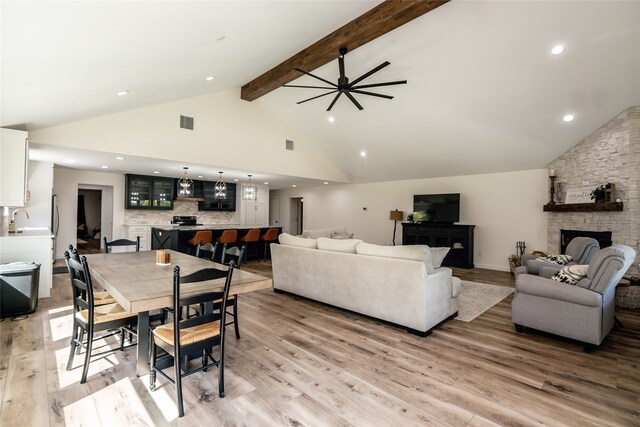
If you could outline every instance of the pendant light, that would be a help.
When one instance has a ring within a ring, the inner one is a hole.
[[[249,182],[245,184],[242,185],[242,199],[245,200],[254,200],[254,202],[257,198],[257,186],[252,183],[252,175],[250,174],[248,176],[249,178]]]
[[[223,180],[222,176],[223,172],[219,170],[219,177],[215,185],[215,199],[226,199],[226,192],[227,188],[226,184]]]
[[[185,198],[189,198],[193,194],[192,189],[193,191],[193,181],[188,176],[188,167],[183,167],[183,175],[178,181],[179,188],[178,191],[178,197]]]

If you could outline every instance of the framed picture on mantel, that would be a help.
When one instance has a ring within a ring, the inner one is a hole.
[[[592,189],[588,188],[581,189],[568,189],[566,195],[565,200],[565,204],[588,203],[594,203],[595,201],[591,199],[591,193]]]

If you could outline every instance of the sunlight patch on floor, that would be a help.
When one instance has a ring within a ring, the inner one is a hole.
[[[49,325],[51,332],[52,343],[63,339],[70,341],[70,339],[73,327],[73,314],[68,314],[68,315],[52,318],[49,321]]]
[[[56,363],[56,370],[58,375],[59,387],[61,389],[74,384],[79,383],[81,377],[85,356],[84,348],[80,354],[76,354],[73,361],[72,370],[66,371],[70,348],[66,347],[59,350],[55,351]],[[117,357],[119,350],[115,350],[113,353],[109,353],[104,355],[91,358],[91,362],[89,366],[88,378],[98,373],[109,369],[119,364]],[[96,353],[106,351],[109,346],[103,338],[94,342],[92,351]],[[111,343],[111,346],[115,346],[115,343]]]
[[[150,378],[149,374],[144,376],[139,378],[144,386],[148,391],[166,421],[170,422],[178,417],[178,413],[175,394],[175,388],[163,378],[158,375],[156,379],[156,391],[151,391],[149,382]]]

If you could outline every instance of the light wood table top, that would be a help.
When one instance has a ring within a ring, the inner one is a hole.
[[[86,255],[88,262],[92,279],[106,289],[124,309],[132,313],[159,309],[172,306],[173,282],[173,270],[176,265],[180,266],[182,276],[204,268],[218,268],[225,271],[227,266],[171,250],[171,265],[156,265],[156,251],[143,251],[137,252],[99,254]],[[233,274],[229,295],[240,294],[273,287],[272,280],[243,270],[236,269]],[[223,290],[225,277],[210,281],[193,283],[182,285],[181,294],[187,295],[204,291]]]

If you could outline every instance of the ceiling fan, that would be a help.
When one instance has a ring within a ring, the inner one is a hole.
[[[391,64],[387,61],[369,71],[351,82],[345,75],[344,57],[349,50],[345,47],[341,47],[339,50],[340,55],[338,61],[340,75],[337,84],[331,82],[301,69],[295,68],[298,71],[321,81],[331,86],[329,87],[293,85],[282,85],[285,87],[322,89],[330,90],[329,92],[297,102],[297,104],[300,104],[338,92],[327,109],[327,112],[331,110],[340,96],[344,93],[359,110],[363,110],[363,108],[353,95],[354,94],[368,95],[388,99],[393,99],[393,96],[386,95],[362,90],[363,89],[384,86],[407,84],[406,80],[359,85],[360,82],[389,65]]]

